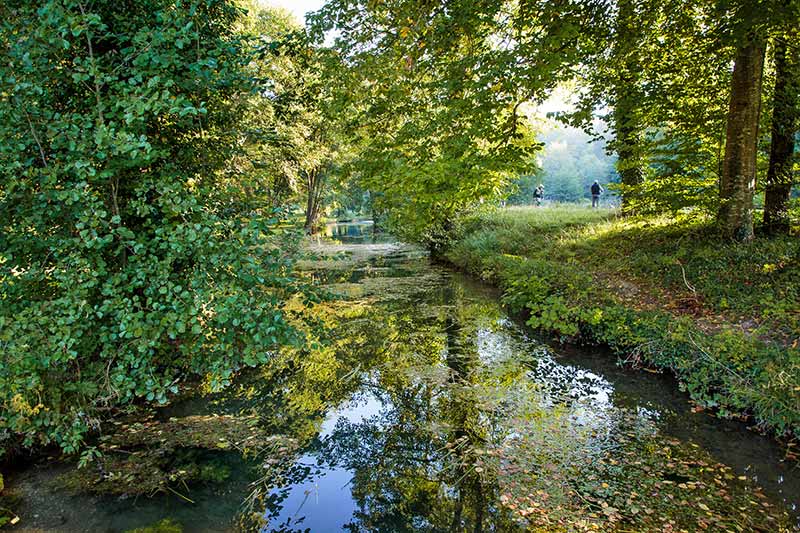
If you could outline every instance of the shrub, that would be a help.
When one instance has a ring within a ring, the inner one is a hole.
[[[241,12],[231,0],[135,0],[121,10],[116,3],[67,0],[35,2],[12,0],[0,7],[0,38],[6,51],[0,70],[0,241],[0,392],[2,446],[57,443],[66,452],[76,451],[100,412],[141,399],[163,402],[187,375],[203,377],[211,388],[224,386],[239,367],[263,362],[278,346],[299,340],[283,309],[283,302],[300,289],[291,275],[290,235],[277,230],[279,212],[241,200],[247,180],[228,164],[238,148],[237,115],[252,89],[244,43],[234,29]]]

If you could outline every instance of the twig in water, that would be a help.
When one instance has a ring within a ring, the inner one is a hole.
[[[181,494],[175,490],[168,486],[166,486],[167,490],[169,490],[182,499],[192,504],[195,504],[195,502],[187,497]]]

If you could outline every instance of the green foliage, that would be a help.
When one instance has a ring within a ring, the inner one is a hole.
[[[282,308],[286,299],[300,289],[291,273],[292,235],[278,228],[280,213],[242,192],[252,185],[233,163],[240,153],[238,120],[253,94],[247,41],[236,29],[243,13],[230,1],[137,0],[123,10],[113,3],[52,0],[38,3],[11,0],[1,7],[0,37],[5,59],[0,68],[0,130],[4,139],[0,151],[0,381],[3,446],[55,443],[68,453],[78,449],[86,432],[97,425],[98,412],[139,399],[164,403],[188,375],[202,377],[211,388],[223,387],[238,368],[264,362],[279,346],[300,340]]]
[[[701,217],[717,211],[731,81],[730,66],[742,38],[754,28],[778,39],[798,23],[797,2],[708,2],[633,0],[614,2],[534,2],[523,5],[501,1],[457,3],[444,7],[416,0],[380,3],[363,0],[330,0],[311,20],[317,37],[335,29],[335,47],[343,66],[331,79],[347,78],[344,94],[357,111],[352,121],[354,134],[364,146],[356,165],[364,189],[373,192],[377,209],[387,212],[396,230],[409,238],[438,242],[454,217],[517,187],[511,204],[528,203],[537,181],[544,181],[548,199],[573,202],[587,196],[586,187],[595,179],[607,184],[619,176],[624,186],[615,189],[623,199],[624,212],[640,214],[694,212]],[[572,109],[559,113],[560,120],[585,129],[588,136],[605,141],[586,151],[551,145],[541,160],[542,172],[536,173],[532,156],[538,145],[530,137],[529,125],[519,114],[520,105],[541,103],[561,82],[575,86]],[[594,152],[601,146],[616,154],[614,173],[608,159]]]
[[[393,227],[405,237],[434,242],[457,214],[501,196],[514,176],[532,169],[531,155],[538,147],[518,107],[524,102],[543,97],[562,75],[557,68],[565,62],[564,53],[551,51],[541,72],[520,64],[518,58],[531,51],[535,37],[520,43],[517,28],[533,31],[541,27],[539,19],[527,10],[497,2],[478,4],[463,1],[446,9],[414,0],[385,4],[362,1],[339,0],[330,2],[312,18],[316,33],[337,29],[336,46],[351,79],[347,86],[348,98],[356,104],[355,135],[365,146],[359,157],[357,166],[367,189],[376,193],[372,198],[379,210],[387,212]],[[574,29],[568,25],[546,26],[546,43],[555,43],[568,38]],[[498,48],[497,42],[515,43],[519,47]],[[549,7],[543,17],[555,15]]]
[[[520,174],[518,200],[525,197],[539,144],[521,106],[542,101],[562,82],[578,81],[578,107],[564,119],[598,138],[596,110],[609,111],[609,148],[620,154],[618,171],[632,177],[620,188],[628,208],[643,213],[715,212],[731,58],[743,35],[754,28],[785,34],[797,19],[797,2],[719,5],[684,1],[554,2],[457,1],[446,6],[420,1],[331,0],[311,21],[314,38],[335,29],[334,47],[316,46],[285,11],[261,8],[255,0],[130,0],[121,6],[108,2],[9,0],[0,7],[0,40],[6,60],[0,67],[0,329],[0,400],[3,406],[0,435],[3,447],[55,443],[68,453],[78,450],[87,431],[98,426],[99,414],[140,400],[164,403],[186,377],[200,378],[212,389],[224,387],[241,367],[261,364],[281,347],[301,341],[284,304],[304,288],[292,275],[296,236],[284,230],[282,205],[301,200],[306,204],[306,228],[314,231],[327,204],[342,211],[372,210],[404,237],[423,241],[436,251],[462,230],[460,216],[501,198]],[[522,258],[475,262],[481,271],[515,271],[520,277],[507,297],[529,313],[532,325],[574,335],[585,322],[600,327],[604,316],[574,258],[592,266],[604,246],[628,251],[620,267],[644,278],[660,277],[670,289],[691,283],[706,307],[726,314],[757,309],[759,324],[789,338],[797,328],[797,286],[782,280],[795,272],[796,252],[784,240],[733,250],[698,226],[690,230],[708,246],[659,248],[660,227],[600,225],[604,234],[552,248],[520,233],[596,220],[607,216],[569,213],[558,219],[506,223],[507,239],[525,245],[526,251],[501,243],[499,249]],[[586,151],[552,146],[540,163],[548,197],[569,202],[586,196],[588,182],[614,175],[599,143]],[[541,250],[565,251],[557,274],[529,263]],[[629,243],[652,238],[650,248]]]
[[[241,175],[247,175],[246,185],[239,191],[242,200],[251,201],[255,195],[262,199],[269,205],[282,205],[293,199],[297,187],[295,174],[291,172],[283,139],[279,130],[282,124],[279,106],[275,100],[275,89],[293,68],[293,58],[281,52],[286,43],[294,43],[302,33],[301,26],[288,11],[275,7],[262,6],[255,0],[236,0],[248,10],[246,16],[240,17],[236,23],[237,32],[248,39],[246,43],[254,54],[245,69],[255,89],[242,96],[243,102],[238,106],[235,126],[239,133],[240,151],[231,155],[229,175],[236,181],[241,181]]]
[[[737,47],[754,31],[773,42],[784,39],[785,30],[797,27],[800,11],[796,2],[705,2],[633,0],[621,0],[609,5],[579,29],[576,46],[580,49],[580,59],[575,65],[576,107],[559,115],[561,119],[607,141],[609,148],[618,154],[617,166],[625,186],[619,189],[626,212],[643,214],[674,213],[690,208],[702,216],[715,213],[719,207],[719,187],[725,151],[725,130],[728,120],[732,65]],[[762,183],[767,171],[768,143],[765,136],[761,154],[764,163],[752,177]],[[764,87],[764,100],[771,100],[774,81],[771,62],[767,67],[767,82]],[[594,125],[599,115],[608,125],[605,131],[597,131]],[[768,131],[769,115],[762,113],[762,131]]]
[[[291,199],[304,203],[306,219],[306,231],[316,231],[329,196],[337,189],[347,189],[347,183],[340,184],[343,166],[349,158],[348,146],[343,135],[344,123],[347,116],[346,106],[341,106],[334,98],[335,88],[341,84],[336,74],[342,66],[339,58],[328,49],[313,46],[303,31],[295,31],[268,45],[262,51],[269,81],[265,89],[270,95],[269,103],[275,114],[274,129],[275,145],[268,147],[265,167],[271,175],[281,176],[292,194]]]
[[[742,246],[721,241],[704,224],[650,219],[642,221],[616,220],[600,212],[577,208],[525,209],[516,208],[472,217],[463,223],[463,232],[445,255],[456,264],[503,287],[505,303],[515,312],[525,313],[532,327],[609,346],[628,363],[672,370],[697,404],[716,409],[722,417],[751,412],[762,426],[779,434],[800,435],[800,351],[797,346],[800,330],[795,302],[800,299],[798,245],[795,239],[775,239]]]
[[[655,212],[676,211],[689,206],[715,211],[717,203],[715,185],[719,177],[730,80],[729,66],[733,54],[728,20],[715,4],[678,1],[662,2],[626,0],[618,3],[619,10],[609,9],[589,27],[582,28],[580,39],[585,40],[581,61],[576,67],[576,83],[580,88],[575,109],[561,115],[568,123],[584,127],[590,134],[607,139],[609,148],[621,156],[617,163],[620,173],[633,176],[620,191],[628,212],[645,214]],[[595,125],[598,111],[609,126],[605,131],[598,131]]]

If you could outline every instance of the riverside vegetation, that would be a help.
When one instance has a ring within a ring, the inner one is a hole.
[[[761,256],[764,275],[781,276],[791,262],[780,249],[795,222],[792,191],[796,175],[795,140],[800,114],[800,61],[797,56],[798,1],[712,2],[621,0],[614,2],[536,3],[536,10],[501,0],[439,8],[414,0],[379,5],[367,0],[329,0],[302,26],[286,13],[243,0],[135,0],[124,13],[117,5],[76,0],[11,1],[0,6],[0,43],[8,60],[0,64],[0,228],[0,395],[2,399],[2,450],[9,452],[54,445],[69,454],[86,451],[86,439],[109,416],[141,402],[164,403],[186,383],[202,381],[211,389],[224,388],[241,369],[263,364],[283,348],[304,344],[302,318],[286,311],[285,304],[296,296],[316,300],[315,290],[293,275],[299,233],[291,222],[294,206],[303,205],[304,231],[315,233],[325,212],[369,213],[402,238],[419,242],[436,252],[452,241],[457,219],[480,205],[494,205],[511,195],[519,203],[537,171],[541,136],[532,109],[560,87],[574,87],[570,105],[554,117],[598,140],[613,159],[601,162],[598,149],[581,157],[613,182],[624,215],[659,215],[714,222],[715,229],[689,234],[710,244],[730,241],[731,262]],[[748,405],[780,432],[794,424],[771,411],[789,411],[725,386],[733,411]],[[791,319],[796,293],[788,292],[760,302],[776,321]],[[548,186],[567,179],[558,197],[576,198],[590,174],[575,180],[547,169]],[[763,232],[777,237],[754,239],[754,205],[763,197]],[[722,294],[712,305],[734,311],[744,300]],[[719,342],[751,346],[747,337],[731,333]],[[784,367],[789,356],[776,348],[774,365]],[[633,242],[647,231],[625,233]]]
[[[635,366],[673,371],[698,406],[726,417],[745,417],[788,442],[798,435],[798,132],[800,125],[800,0],[524,0],[391,0],[326,0],[302,24],[289,13],[254,0],[6,0],[0,4],[0,450],[6,491],[21,463],[63,457],[85,469],[69,487],[91,478],[100,492],[121,493],[115,484],[133,480],[148,493],[183,493],[184,485],[227,478],[227,461],[250,460],[275,447],[296,450],[272,431],[291,407],[283,403],[256,418],[182,417],[166,421],[150,415],[200,393],[215,397],[258,372],[277,371],[282,379],[260,383],[249,397],[277,395],[310,364],[323,386],[362,366],[333,349],[346,328],[316,312],[337,299],[326,278],[303,270],[327,215],[368,218],[398,238],[501,286],[506,304],[539,330],[607,347]],[[601,180],[620,213],[573,208],[501,210],[504,203],[524,204],[540,181],[546,184],[545,200],[584,201],[591,181]],[[465,494],[436,524],[463,524],[466,502],[484,501],[475,477],[440,478]],[[307,444],[336,402],[326,396],[297,416]],[[433,274],[411,280],[398,276],[363,283],[375,298],[436,279]],[[564,527],[576,527],[585,508],[573,506]],[[212,455],[216,462],[204,469],[192,464]],[[3,510],[0,521],[17,519],[12,510]],[[140,458],[139,473],[124,456]],[[560,93],[560,106],[546,111]]]
[[[655,217],[638,219],[620,218],[613,212],[566,206],[547,208],[513,208],[491,211],[465,218],[458,237],[446,250],[445,257],[467,271],[501,286],[504,301],[512,310],[526,314],[528,325],[563,337],[608,345],[626,364],[673,371],[698,406],[712,409],[724,417],[753,415],[756,425],[790,439],[800,435],[800,347],[800,241],[795,237],[785,237],[754,245],[735,245],[717,237],[712,226],[702,220]]]
[[[648,374],[632,380],[605,357],[568,359],[527,334],[507,317],[492,288],[431,262],[421,248],[395,243],[327,243],[311,245],[317,258],[299,266],[338,297],[308,310],[330,326],[330,342],[283,353],[261,367],[240,374],[230,388],[214,394],[190,393],[152,414],[119,421],[98,443],[103,455],[80,470],[43,465],[28,475],[25,485],[45,493],[48,504],[35,518],[21,508],[29,527],[147,532],[212,530],[299,531],[363,530],[440,532],[449,530],[454,522],[469,531],[494,529],[506,532],[677,531],[789,531],[793,524],[782,501],[795,502],[793,488],[800,485],[789,468],[767,462],[752,463],[749,473],[739,468],[747,453],[720,453],[716,446],[729,439],[711,416],[685,416],[685,402],[670,383]],[[763,458],[776,452],[756,434],[735,440],[739,450],[754,450]],[[781,472],[788,478],[784,485],[776,483]]]

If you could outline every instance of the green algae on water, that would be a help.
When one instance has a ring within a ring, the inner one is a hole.
[[[231,474],[224,460],[225,454],[237,454],[246,458],[257,458],[274,447],[291,448],[291,440],[278,435],[270,435],[262,429],[257,416],[209,415],[172,418],[165,422],[150,420],[143,422],[120,425],[116,432],[102,438],[99,447],[102,455],[85,468],[71,470],[60,477],[59,482],[72,490],[111,495],[153,495],[160,492],[172,492],[186,500],[191,501],[185,493],[189,482],[221,483]]]

